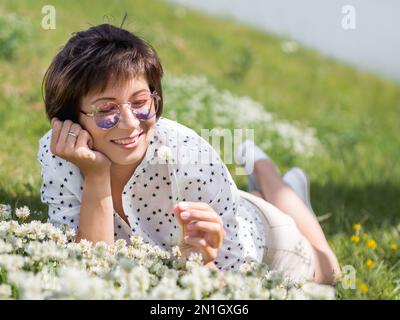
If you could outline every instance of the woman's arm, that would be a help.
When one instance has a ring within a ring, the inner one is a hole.
[[[114,239],[113,212],[113,203],[112,199],[110,175],[111,160],[103,154],[97,151],[93,147],[93,140],[88,131],[84,130],[80,125],[69,120],[63,121],[53,118],[51,123],[52,125],[51,144],[50,148],[52,154],[56,155],[63,159],[72,163],[79,168],[84,177],[84,182],[82,198],[80,209],[80,222],[76,240],[86,239],[94,243],[101,241],[109,243],[113,243]]]
[[[82,239],[86,239],[94,243],[102,241],[112,244],[114,241],[113,204],[111,191],[110,176],[110,172],[105,170],[103,174],[88,174],[85,176],[80,213],[80,223],[76,238],[76,242],[78,242]]]

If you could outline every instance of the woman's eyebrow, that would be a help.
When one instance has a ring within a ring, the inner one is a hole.
[[[116,100],[116,98],[112,97],[100,97],[102,98],[98,98],[91,102],[91,104],[93,104],[98,101],[103,100]],[[143,89],[139,90],[135,92],[130,96],[133,97],[139,93],[143,92],[144,91],[148,91],[148,89]]]
[[[132,97],[138,94],[139,93],[146,91],[150,91],[147,89],[143,89],[139,90],[133,93],[131,96]]]
[[[103,100],[116,100],[115,98],[111,97],[103,97],[96,99],[91,102],[90,104],[93,104],[98,101]]]

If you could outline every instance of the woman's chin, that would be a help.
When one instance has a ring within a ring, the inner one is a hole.
[[[143,158],[143,156],[140,156],[131,154],[131,155],[124,156],[118,157],[113,156],[111,159],[113,164],[120,165],[135,165],[140,163]]]
[[[128,150],[122,150],[124,151],[118,153],[114,152],[109,156],[109,157],[114,164],[121,165],[138,165],[143,159],[146,153],[146,148],[143,148],[143,146],[138,146],[138,148],[133,150],[132,151],[127,153]]]

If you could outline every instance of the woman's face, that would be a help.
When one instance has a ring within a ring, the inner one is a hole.
[[[105,154],[115,165],[128,165],[137,166],[142,160],[145,154],[150,141],[154,133],[154,129],[156,121],[156,116],[146,121],[139,121],[130,110],[128,105],[120,106],[121,112],[119,122],[115,127],[106,130],[98,127],[95,122],[94,118],[80,113],[79,118],[80,126],[89,132],[93,139],[93,146],[95,150]],[[149,90],[148,84],[144,76],[132,79],[122,86],[110,86],[102,93],[90,93],[81,99],[81,110],[88,113],[92,112],[91,106],[95,101],[97,106],[97,104],[108,101],[112,101],[118,104],[134,100],[135,93],[141,90]],[[115,140],[121,143],[121,139],[131,138],[136,136],[137,142],[126,145],[117,144]]]

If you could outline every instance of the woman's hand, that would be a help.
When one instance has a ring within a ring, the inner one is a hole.
[[[190,255],[190,252],[199,252],[202,256],[205,265],[215,260],[219,250],[222,246],[225,233],[222,220],[218,215],[208,204],[201,202],[181,202],[175,206],[174,211],[175,217],[180,225],[181,224],[183,228],[183,241],[180,245],[183,255],[187,257]]]
[[[90,173],[100,173],[105,171],[103,170],[109,170],[111,163],[110,159],[103,154],[93,149],[93,140],[90,134],[80,126],[80,125],[69,120],[61,121],[56,118],[52,118],[51,124],[52,126],[52,130],[50,150],[53,154],[58,156],[76,165],[85,176]],[[68,134],[68,132],[75,133],[76,137]]]

